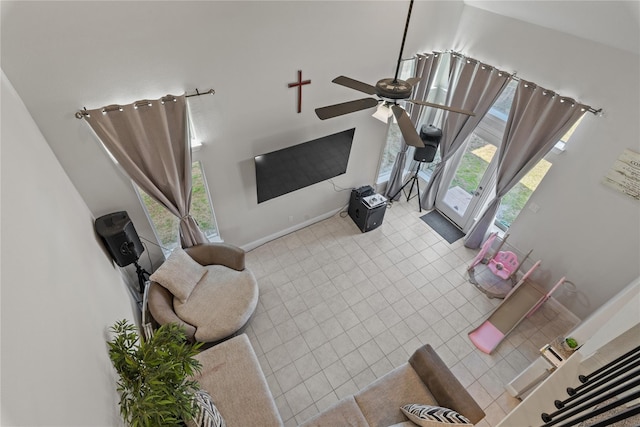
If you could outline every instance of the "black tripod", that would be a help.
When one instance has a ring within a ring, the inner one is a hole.
[[[419,180],[418,175],[423,164],[427,162],[423,161],[417,161],[415,170],[413,174],[394,195],[390,197],[390,200],[394,200],[400,192],[404,190],[407,185],[411,184],[410,190],[405,200],[409,201],[417,196],[415,194],[412,198],[411,195],[415,184],[417,190],[417,194],[419,206],[420,213],[422,209],[421,206],[421,202],[419,184]]]
[[[419,202],[419,209],[420,213],[422,210],[418,175],[423,164],[433,162],[442,136],[442,132],[439,128],[426,124],[421,127],[420,133],[420,137],[424,144],[425,147],[415,148],[413,158],[417,163],[414,173],[400,189],[388,199],[391,201],[395,199],[401,191],[403,191],[408,184],[411,183],[409,194],[407,196],[407,201],[412,199],[411,194],[415,185],[417,189],[417,195]]]
[[[149,279],[150,273],[149,273],[138,264],[137,259],[134,263],[136,270],[140,290],[140,294],[144,293],[145,284],[148,279]]]

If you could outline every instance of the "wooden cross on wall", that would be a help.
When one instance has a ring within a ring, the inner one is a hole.
[[[298,102],[297,113],[301,113],[302,93],[302,87],[303,85],[307,85],[311,83],[311,80],[308,80],[302,81],[302,72],[300,69],[298,72],[298,81],[293,83],[289,83],[288,86],[289,88],[296,87],[298,88]]]

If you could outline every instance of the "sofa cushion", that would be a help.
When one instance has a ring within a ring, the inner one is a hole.
[[[417,404],[408,404],[401,407],[402,412],[414,423],[422,427],[434,427],[457,426],[467,426],[472,425],[469,420],[455,411],[437,406]]]
[[[198,409],[196,416],[186,422],[187,427],[226,427],[226,423],[215,405],[209,393],[205,390],[198,390],[194,396],[195,403]]]
[[[207,273],[195,288],[186,302],[174,299],[174,309],[177,315],[184,321],[196,327],[195,339],[202,342],[213,342],[231,336],[244,326],[255,310],[258,300],[258,285],[253,275],[249,270],[237,271],[221,265],[210,265],[205,267]]]
[[[181,248],[175,248],[166,261],[149,277],[150,280],[158,283],[170,291],[174,297],[183,302],[187,301],[193,290],[202,278],[207,272],[206,268],[201,265],[194,260]]]
[[[309,419],[303,423],[298,427],[325,427],[329,426],[352,427],[367,427],[369,426],[353,396],[348,396],[324,411]]]
[[[242,334],[206,350],[194,357],[202,363],[202,371],[193,377],[211,396],[228,427],[241,426],[252,426],[277,427],[282,426],[282,421],[256,355],[246,334]]]
[[[385,427],[408,420],[399,408],[409,402],[417,402],[436,405],[436,401],[414,370],[409,364],[403,364],[372,383],[354,396],[356,401],[368,423],[372,427]]]

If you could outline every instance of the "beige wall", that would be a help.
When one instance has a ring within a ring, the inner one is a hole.
[[[333,180],[339,187],[350,188],[373,184],[386,134],[386,125],[370,117],[374,110],[325,121],[317,119],[314,108],[364,97],[364,94],[330,83],[333,78],[342,74],[373,84],[382,77],[393,77],[409,2],[385,1],[305,1],[93,2],[2,2],[2,65],[69,176],[95,216],[126,209],[142,237],[155,239],[130,183],[101,150],[85,122],[75,119],[74,112],[84,106],[91,108],[178,93],[215,88],[216,95],[189,99],[198,133],[205,145],[196,153],[203,164],[222,237],[229,243],[246,246],[341,208],[348,202],[349,192],[338,192],[326,181],[257,205],[253,156],[357,127],[347,173]],[[463,6],[461,1],[415,2],[405,55],[409,58],[426,39],[433,50],[448,46]],[[298,70],[313,83],[303,87],[302,113],[296,114],[297,92],[286,85],[296,79]],[[154,245],[147,245],[156,257],[162,256]]]
[[[1,142],[1,217],[2,221],[1,260],[1,425],[9,426],[120,426],[115,385],[115,373],[108,358],[106,343],[108,327],[120,318],[132,318],[132,306],[118,269],[114,267],[95,236],[92,215],[58,162],[17,94],[3,72],[1,84]]]
[[[337,185],[347,188],[373,183],[385,135],[385,126],[364,112],[326,121],[317,120],[313,108],[359,98],[360,94],[329,82],[340,73],[368,82],[393,74],[406,13],[406,3],[394,1],[228,2],[2,2],[2,65],[52,149],[94,216],[126,209],[142,238],[155,239],[131,184],[102,151],[86,124],[72,115],[84,105],[88,108],[213,87],[217,95],[192,99],[203,147],[197,154],[202,161],[223,238],[230,243],[248,247],[342,208],[348,201],[348,192],[336,192],[327,181],[258,205],[256,201],[253,156],[353,127],[357,129],[347,174],[334,179]],[[525,209],[512,228],[510,243],[543,261],[544,283],[549,286],[565,275],[579,287],[577,296],[557,295],[559,300],[583,319],[640,273],[640,209],[638,203],[601,185],[600,180],[624,148],[640,149],[638,78],[640,71],[638,55],[471,7],[460,1],[416,1],[404,54],[453,48],[605,110],[605,118],[586,117],[565,154],[553,158],[554,166],[531,200],[541,208],[536,212]],[[303,88],[303,113],[296,114],[296,94],[285,85],[294,80],[298,69],[313,83]],[[147,245],[155,261],[163,257],[157,247]],[[144,256],[143,267],[150,269]]]

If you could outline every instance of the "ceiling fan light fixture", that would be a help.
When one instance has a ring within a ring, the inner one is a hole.
[[[373,117],[381,121],[386,124],[391,116],[392,116],[392,112],[391,110],[385,102],[383,102],[378,105],[377,110],[373,113],[372,117]]]

